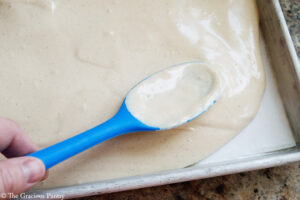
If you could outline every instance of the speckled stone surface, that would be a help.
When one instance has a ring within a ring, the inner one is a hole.
[[[297,162],[278,167],[267,169],[243,173],[207,179],[168,185],[149,188],[102,195],[91,197],[82,198],[79,200],[203,200],[223,200],[228,199],[233,200],[237,200],[241,199],[246,200],[266,199],[275,200],[300,200],[300,162]],[[300,60],[300,0],[280,0],[281,5],[299,58]]]
[[[280,0],[281,6],[287,23],[292,39],[294,43],[295,48],[299,59],[300,59],[300,0]]]

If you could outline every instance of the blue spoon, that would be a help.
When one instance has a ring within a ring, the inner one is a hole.
[[[89,130],[58,143],[28,155],[41,159],[45,165],[46,169],[48,169],[65,160],[100,143],[104,141],[108,140],[114,137],[122,135],[128,133],[142,131],[150,131],[165,130],[166,128],[155,127],[149,126],[145,124],[131,114],[126,104],[126,98],[125,98],[119,110],[112,118],[105,122]],[[185,123],[197,117],[203,113],[215,103],[217,99],[215,98],[202,110],[198,114],[193,116],[189,119],[184,122]],[[171,67],[178,67],[195,63],[198,64],[202,64],[201,62],[196,61],[192,62],[184,63]],[[137,84],[138,85],[142,83],[146,80],[161,72],[157,72]],[[184,123],[179,123],[170,128],[173,128],[183,124]],[[127,95],[130,93],[131,89]]]

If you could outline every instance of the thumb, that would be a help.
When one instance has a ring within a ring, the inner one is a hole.
[[[0,193],[11,193],[18,194],[25,191],[41,180],[45,177],[46,173],[45,167],[42,161],[36,158],[32,157],[17,157],[19,158],[14,158],[0,161]]]

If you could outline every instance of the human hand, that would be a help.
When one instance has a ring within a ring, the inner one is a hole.
[[[7,157],[8,159],[0,161],[0,199],[9,193],[18,194],[23,192],[27,190],[34,185],[40,181],[46,178],[47,174],[45,167],[42,161],[36,158],[32,157],[21,157],[38,150],[37,146],[33,144],[27,136],[23,134],[23,133],[19,126],[14,122],[10,120],[6,119],[0,117],[0,151],[3,155]]]

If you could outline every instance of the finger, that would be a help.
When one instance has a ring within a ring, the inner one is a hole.
[[[5,194],[11,193],[18,194],[27,190],[45,177],[46,173],[45,167],[41,160],[33,157],[20,157],[18,158],[14,158],[0,161],[0,193]]]
[[[0,152],[1,152],[7,157],[11,157],[22,156],[33,152],[37,150],[38,149],[36,145],[26,136],[18,125],[14,122],[10,120],[6,119],[0,117]]]

